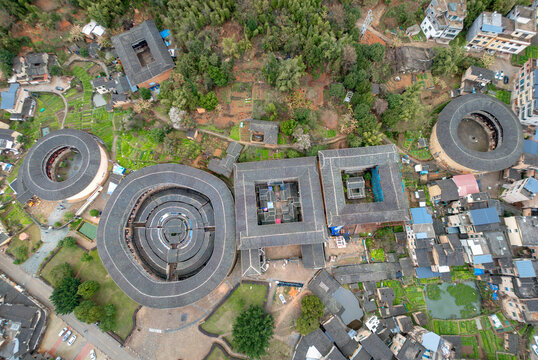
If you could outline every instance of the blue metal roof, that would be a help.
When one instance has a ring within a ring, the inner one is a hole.
[[[520,278],[531,278],[536,277],[536,274],[531,260],[523,260],[519,261],[514,261],[515,264]]]
[[[440,337],[440,336],[435,333],[431,332],[429,332],[424,334],[422,340],[422,344],[425,348],[434,352],[438,350],[441,338]]]
[[[538,142],[536,142],[532,140],[525,140],[524,143],[524,150],[523,148],[524,153],[534,154],[534,155],[538,154]]]
[[[470,210],[469,213],[470,216],[474,225],[484,225],[488,224],[499,223],[500,221],[496,208],[492,207],[489,208]]]
[[[415,269],[417,277],[417,278],[422,279],[438,277],[440,276],[440,273],[436,272],[433,272],[430,267],[417,267]]]
[[[412,208],[410,209],[412,218],[414,224],[432,224],[433,222],[432,216],[428,213],[427,208],[423,207],[419,207],[421,208]]]
[[[446,229],[448,234],[458,234],[459,232],[459,228],[457,227],[447,227],[447,229]]]
[[[524,187],[526,189],[531,192],[531,193],[536,194],[538,193],[538,180],[535,180],[537,179],[531,177],[530,179],[529,177]]]
[[[427,233],[423,232],[419,232],[421,233],[416,233],[416,238],[419,239],[426,239],[427,237]]]
[[[503,30],[501,26],[497,26],[489,24],[483,24],[482,26],[482,30],[484,31],[498,33],[502,33]]]
[[[20,85],[17,83],[12,83],[10,86],[8,91],[4,92],[1,93],[1,104],[0,109],[10,109],[14,108],[16,97],[16,93]]]
[[[474,264],[478,264],[491,263],[493,262],[492,256],[491,254],[488,254],[484,255],[478,255],[473,257],[473,260]]]

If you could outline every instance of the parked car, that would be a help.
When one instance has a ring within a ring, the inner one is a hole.
[[[535,345],[536,343],[538,346],[538,336],[534,335],[536,336],[532,337],[534,338]]]
[[[70,336],[71,336],[72,332],[73,331],[68,330],[70,331],[67,331],[64,335],[62,339],[62,343],[63,342],[67,341]]]
[[[75,335],[73,335],[69,340],[67,344],[69,346],[73,345],[73,344],[76,340],[77,336]]]
[[[284,294],[279,294],[279,297],[282,303],[282,304],[286,304],[286,301],[284,296],[282,295]]]
[[[94,349],[93,348],[90,352],[90,359],[92,360],[96,360],[96,354]]]
[[[508,76],[504,76],[503,81],[504,84],[508,84],[509,82],[509,77]]]
[[[54,88],[58,91],[62,91],[65,89],[63,87],[57,86]]]
[[[532,346],[531,346],[535,354],[538,356],[538,345],[533,344]]]
[[[60,337],[62,337],[68,330],[67,326],[66,328],[65,326],[58,335]]]
[[[54,360],[61,360],[63,359],[59,356]]]

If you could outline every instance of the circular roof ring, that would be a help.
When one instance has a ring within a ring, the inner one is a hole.
[[[455,162],[467,168],[480,172],[490,172],[499,171],[511,167],[519,158],[523,151],[523,134],[518,118],[503,102],[491,96],[482,94],[470,94],[455,98],[440,112],[435,129],[435,135],[439,144],[446,154]]]
[[[169,308],[185,306],[201,299],[209,294],[220,285],[231,269],[235,260],[235,217],[233,197],[226,184],[211,174],[191,167],[177,164],[161,164],[144,168],[130,174],[122,180],[109,199],[102,213],[97,232],[98,252],[110,276],[127,295],[140,304],[155,308]]]

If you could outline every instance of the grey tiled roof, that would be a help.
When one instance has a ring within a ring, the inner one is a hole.
[[[208,165],[208,169],[218,174],[230,177],[232,172],[234,163],[236,162],[240,154],[243,147],[242,145],[236,142],[231,142],[228,147],[226,151],[226,156],[222,159],[216,159],[218,158],[211,159]]]
[[[264,138],[263,143],[271,145],[276,145],[278,142],[278,137],[279,127],[277,123],[271,121],[267,121],[250,119],[249,122],[249,130],[255,132],[260,132],[264,134]]]
[[[470,94],[453,99],[440,113],[435,128],[435,133],[441,147],[452,160],[461,165],[474,170],[484,172],[490,172],[502,170],[510,167],[518,160],[523,151],[523,135],[520,123],[511,109],[499,100],[491,96],[482,94]],[[496,118],[502,130],[502,141],[493,151],[481,152],[470,150],[462,143],[457,134],[458,125],[466,115],[481,111],[487,113]]]
[[[399,157],[398,151],[394,145],[383,145],[370,147],[319,151],[319,157],[327,220],[328,226],[390,222],[395,221],[409,221],[408,206],[402,187],[398,161]],[[384,201],[367,203],[353,204],[346,203],[341,174],[342,170],[357,170],[370,168],[375,166],[379,166]]]
[[[358,346],[358,342],[351,338],[348,334],[347,329],[345,325],[337,316],[334,316],[324,323],[323,322],[323,327],[330,337],[334,342],[338,348],[346,358],[350,358]]]
[[[457,186],[452,179],[443,179],[445,180],[440,180],[436,181],[436,184],[440,187],[441,191],[441,201],[446,202],[450,202],[459,199],[459,195]]]
[[[261,266],[260,262],[259,249],[250,249],[246,250],[240,250],[241,262],[241,271],[242,277],[255,276],[261,275]]]
[[[368,353],[371,355],[374,360],[390,360],[393,358],[393,354],[384,342],[375,334],[371,332],[371,335],[361,341],[360,342]]]
[[[293,360],[306,360],[306,357],[309,347],[314,346],[322,356],[326,356],[331,351],[334,346],[332,342],[327,336],[321,329],[318,329],[313,332],[305,336],[301,337],[296,347],[295,351],[293,355]]]
[[[241,163],[234,164],[234,180],[236,223],[236,232],[238,239],[238,249],[243,250],[271,246],[317,244],[325,242],[327,235],[327,228],[325,224],[317,164],[317,160],[314,156],[301,158]],[[302,221],[278,224],[258,225],[255,184],[284,180],[294,180],[298,182],[302,215]]]
[[[19,171],[17,193],[22,195],[28,191],[42,199],[46,200],[57,201],[67,199],[80,193],[90,185],[95,177],[101,164],[101,157],[97,140],[95,136],[79,130],[69,129],[63,129],[51,133],[37,141],[32,147],[26,156]],[[52,181],[45,172],[44,165],[51,153],[67,146],[75,148],[79,151],[81,158],[80,169],[71,177],[61,182]],[[18,195],[17,197],[21,202],[22,200]]]
[[[416,342],[409,337],[407,337],[405,342],[400,350],[397,355],[397,360],[422,360],[423,356],[427,349],[419,343]]]
[[[321,268],[325,267],[325,259],[324,244],[321,243],[317,244],[311,244],[301,245],[301,252],[303,264],[304,268]]]
[[[147,20],[141,24],[121,34],[112,37],[111,40],[121,61],[126,74],[132,85],[137,85],[153,78],[174,67],[174,63],[153,20]],[[146,41],[153,57],[154,61],[144,66],[141,65],[133,49],[132,45],[142,40]]]
[[[373,282],[389,279],[395,279],[397,272],[401,271],[401,267],[399,263],[373,263],[369,264],[347,265],[333,268],[333,273],[335,278],[339,283],[346,284],[357,282],[375,281]]]

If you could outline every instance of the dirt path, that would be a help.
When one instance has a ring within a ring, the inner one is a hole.
[[[290,318],[290,313],[295,310],[296,305],[297,306],[301,307],[300,303],[301,299],[306,295],[307,295],[307,292],[303,292],[297,296],[285,306],[283,310],[278,313],[278,316],[275,321],[275,328],[278,328],[283,321]]]
[[[73,54],[63,65],[64,67],[68,67],[72,62],[77,61],[88,62],[92,62],[98,65],[102,68],[108,78],[109,72],[107,67],[104,62],[101,61],[96,59],[82,57],[76,54]]]

